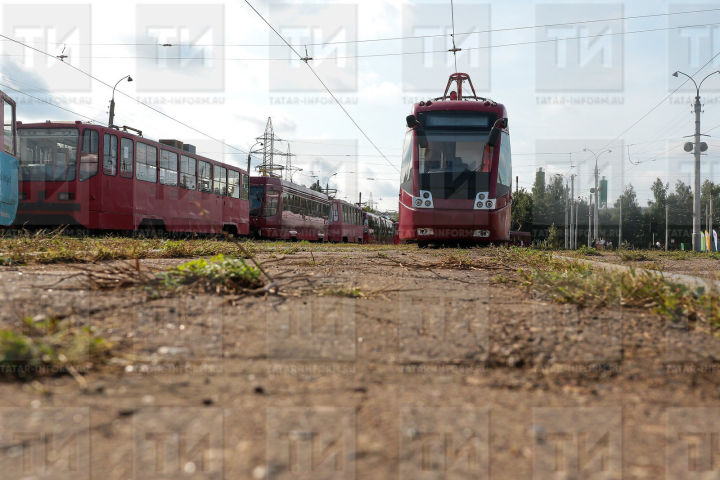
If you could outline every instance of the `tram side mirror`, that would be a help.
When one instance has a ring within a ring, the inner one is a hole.
[[[502,130],[507,128],[507,118],[501,118],[496,120],[491,130],[488,141],[488,145],[492,147],[496,147],[499,143],[500,137]]]
[[[412,114],[411,114],[406,117],[406,123],[408,128],[412,128],[413,129],[420,125],[420,124],[416,117]]]

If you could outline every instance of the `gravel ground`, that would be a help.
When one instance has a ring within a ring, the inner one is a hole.
[[[64,478],[393,479],[586,479],[661,479],[718,478],[717,439],[720,429],[720,394],[717,371],[720,341],[707,327],[667,322],[652,312],[612,307],[596,310],[551,303],[518,285],[513,267],[487,261],[488,250],[468,250],[469,265],[441,265],[445,250],[360,250],[261,256],[271,275],[278,276],[282,296],[232,298],[196,292],[150,301],[145,290],[93,291],[72,265],[0,267],[0,289],[5,300],[0,325],[15,325],[22,316],[69,315],[73,321],[95,326],[100,334],[114,343],[115,359],[78,380],[66,375],[22,383],[0,382],[0,463],[4,478]],[[165,268],[179,260],[146,260],[142,267]],[[336,296],[338,285],[352,296]]]

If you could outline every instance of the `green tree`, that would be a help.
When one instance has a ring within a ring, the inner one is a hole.
[[[651,190],[653,194],[653,199],[648,201],[648,208],[645,222],[649,227],[648,231],[656,234],[656,239],[664,243],[665,221],[665,211],[667,203],[667,198],[669,189],[669,185],[662,182],[661,178],[657,178],[651,186]],[[652,235],[650,232],[650,239],[652,239]]]
[[[619,210],[620,205],[622,202],[622,215],[623,243],[628,243],[633,246],[639,248],[644,248],[648,246],[645,241],[647,236],[643,228],[646,223],[642,210],[637,201],[637,196],[633,186],[628,185],[622,195],[615,202],[614,207]]]
[[[523,188],[514,194],[511,210],[512,219],[511,228],[518,231],[530,232],[533,224],[533,195]]]
[[[319,192],[324,192],[324,189],[320,183],[319,179],[318,178],[309,188],[312,190]]]

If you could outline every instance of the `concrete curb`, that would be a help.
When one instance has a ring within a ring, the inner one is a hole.
[[[552,255],[554,258],[566,261],[573,261],[613,271],[628,271],[632,270],[642,272],[661,275],[666,279],[675,283],[681,284],[691,289],[694,289],[699,287],[704,288],[706,292],[720,292],[720,281],[716,281],[688,275],[641,268],[634,268],[629,266],[571,257],[560,255]]]

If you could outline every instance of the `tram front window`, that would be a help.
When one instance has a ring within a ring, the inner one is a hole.
[[[419,146],[419,168],[421,174],[430,173],[459,172],[490,172],[492,158],[487,147],[488,134],[475,132],[470,133],[450,132],[427,132],[427,147]]]
[[[493,148],[487,146],[489,132],[474,131],[470,132],[443,130],[427,131],[424,139],[418,142],[420,189],[430,191],[435,199],[474,199],[477,192],[489,191],[489,180],[492,168]]]
[[[249,214],[252,216],[260,216],[263,196],[264,194],[264,186],[260,185],[251,185],[249,193],[250,205],[250,210]]]
[[[20,180],[25,181],[67,181],[74,180],[76,175],[77,153],[79,135],[77,129],[44,128],[28,128],[19,130],[19,152]]]

